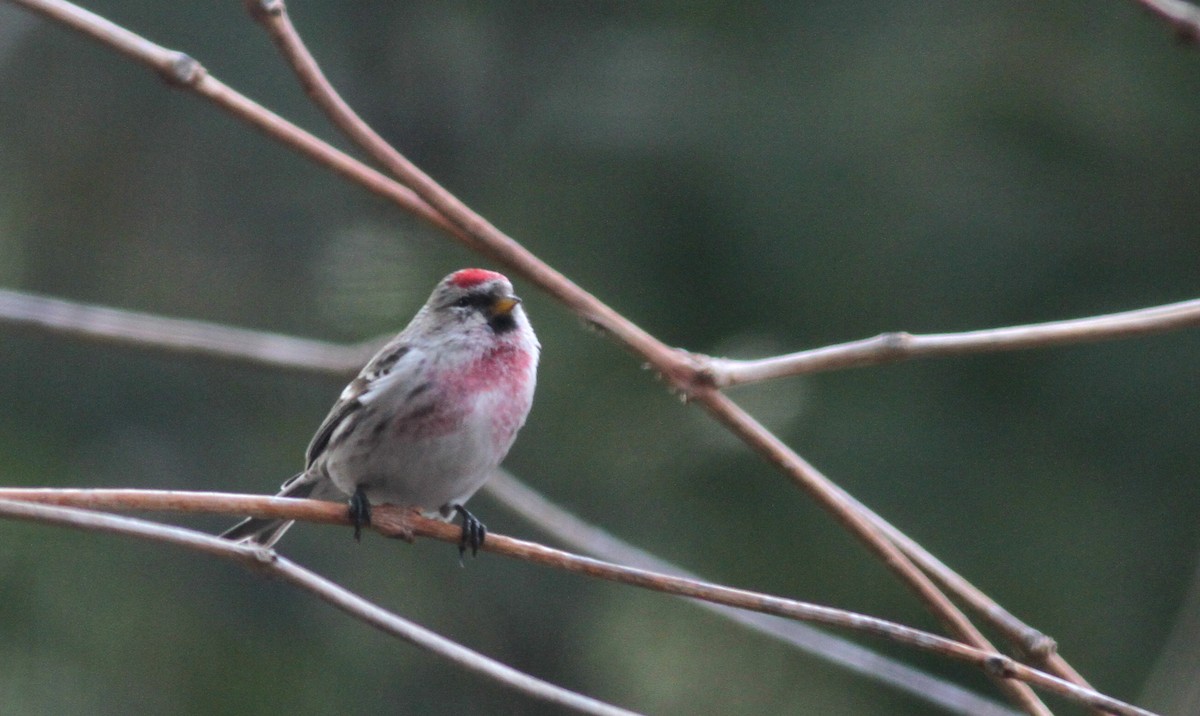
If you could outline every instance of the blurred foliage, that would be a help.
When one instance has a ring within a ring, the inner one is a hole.
[[[657,3],[293,3],[293,18],[332,80],[366,119],[460,197],[572,278],[674,346],[755,357],[894,330],[951,331],[1087,315],[1194,297],[1200,273],[1199,56],[1128,2]],[[1200,554],[1200,381],[1195,377],[1200,334],[1187,332],[1115,343],[850,371],[736,390],[733,395],[824,471],[1028,621],[1058,638],[1064,654],[1100,688],[1122,698],[1163,702],[1171,694],[1140,692],[1176,618]],[[66,298],[337,340],[355,340],[399,329],[442,274],[481,259],[94,43],[0,4],[0,284]],[[0,522],[0,698],[4,713],[553,713],[369,630],[309,598],[210,561],[153,546]],[[679,404],[627,355],[519,281],[545,348],[538,402],[508,467],[579,515],[716,580],[932,626],[916,602],[807,498],[697,411]],[[334,529],[297,527],[282,549],[371,599],[525,671],[654,713],[927,714],[929,707],[667,599],[484,556],[459,569],[451,546],[353,541]],[[334,381],[104,347],[7,329],[0,333],[0,484],[270,490],[298,467],[310,434],[341,387]],[[197,59],[224,81],[344,147],[304,98],[263,33],[233,4],[103,0],[89,8]],[[483,496],[474,508],[496,532],[537,535]],[[958,666],[875,645],[993,694],[988,683]]]

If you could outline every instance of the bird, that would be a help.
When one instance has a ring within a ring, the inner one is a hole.
[[[283,483],[279,497],[346,500],[356,541],[369,521],[372,504],[389,504],[418,508],[427,515],[447,520],[461,516],[460,559],[468,547],[474,556],[486,538],[486,528],[464,505],[506,457],[532,406],[541,347],[509,279],[494,271],[469,267],[453,272],[440,281],[407,327],[380,349],[344,389],[308,445],[304,470]],[[223,538],[273,547],[293,521],[249,517],[221,534]]]

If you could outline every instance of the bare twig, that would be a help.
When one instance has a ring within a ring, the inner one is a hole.
[[[500,535],[490,535],[481,549],[573,572],[666,593],[874,635],[977,666],[995,678],[1025,682],[1088,706],[1123,715],[1152,716],[1149,712],[1021,664],[993,650],[981,650],[953,640],[896,623],[843,610],[612,564]],[[350,524],[344,505],[311,500],[229,494],[142,490],[92,490],[1,488],[0,515],[134,536],[148,533],[131,528],[128,522],[142,522],[98,514],[89,509],[173,511],[232,514]],[[212,554],[252,562],[256,568],[274,571],[272,564],[292,565],[278,575],[300,586],[308,586],[292,576],[294,570],[311,574],[267,549],[243,546],[178,527],[160,527],[160,541],[194,548]],[[372,527],[386,536],[409,538],[419,535],[457,544],[461,534],[457,526],[424,518],[407,509],[380,505],[373,509]],[[379,628],[391,621],[382,616],[408,623],[333,584],[317,596]],[[35,512],[50,505],[73,515],[70,519],[48,512]],[[224,552],[221,544],[239,547],[237,552]],[[374,607],[370,615],[359,611],[364,606]],[[402,638],[419,643],[408,631]],[[88,512],[65,507],[88,507]]]
[[[481,550],[578,573],[653,590],[804,621],[810,621],[889,636],[889,622],[849,612],[608,563],[497,534],[490,533]],[[0,488],[0,499],[105,511],[168,511],[297,520],[327,524],[351,525],[345,505],[334,502],[242,494],[130,489]],[[410,509],[379,505],[373,508],[371,527],[385,536],[406,538],[423,537],[454,543],[461,539],[461,530],[455,525],[423,517]],[[915,639],[907,627],[897,626],[892,635],[905,644],[921,646],[926,637]]]
[[[784,642],[824,660],[893,687],[952,713],[968,716],[1015,716],[1016,711],[945,680],[806,624],[700,600],[692,600],[694,604],[776,640]],[[568,512],[502,469],[491,478],[484,488],[491,496],[541,530],[575,549],[603,559],[662,573],[697,580],[701,577],[626,542]]]
[[[858,537],[868,544],[956,632],[980,646],[991,648],[973,629],[959,633],[965,619],[937,590],[935,586],[880,534],[871,520],[844,512],[855,508],[852,503],[828,492],[828,480],[799,477],[814,471],[789,450],[774,450],[775,438],[754,422],[725,397],[707,387],[708,380],[702,362],[681,351],[670,349],[562,276],[469,209],[408,162],[391,169],[413,188],[413,192],[314,138],[216,81],[188,56],[149,43],[124,31],[111,33],[112,27],[96,26],[97,17],[59,0],[12,0],[115,46],[125,54],[149,65],[177,86],[192,89],[240,118],[327,167],[455,235],[469,246],[493,257],[550,293],[590,322],[606,330],[627,347],[643,357],[677,389],[708,406],[710,412],[810,492]],[[1046,712],[1026,691],[1017,696],[1032,713]]]
[[[994,647],[975,626],[894,543],[879,531],[872,520],[858,511],[851,500],[826,477],[722,393],[709,389],[701,402],[713,416],[767,460],[778,467],[799,487],[825,508],[853,534],[857,535],[870,550],[906,583],[951,632],[965,641],[984,650],[995,651]],[[1009,695],[1030,713],[1049,713],[1045,706],[1027,691],[1015,692],[1008,688]]]
[[[125,54],[149,65],[178,87],[191,89],[301,153],[439,226],[445,226],[442,217],[449,220],[454,235],[474,249],[487,253],[543,288],[592,323],[607,330],[630,349],[643,356],[673,385],[691,393],[697,375],[694,364],[684,352],[669,348],[554,270],[477,214],[406,160],[397,175],[426,203],[413,200],[413,193],[254,103],[213,78],[196,61],[186,55],[159,47],[62,0],[13,0],[115,47]],[[956,634],[985,650],[993,648],[945,596],[865,519],[840,513],[836,516],[892,568]],[[1026,686],[1002,681],[1002,687],[1031,714],[1049,713]],[[835,510],[845,509],[847,503],[827,495],[817,498],[822,505]],[[820,481],[800,481],[809,491],[823,489]],[[709,402],[716,394],[706,390],[699,400]],[[792,474],[802,469],[802,465],[790,465]],[[442,216],[428,214],[430,205]]]
[[[1022,621],[886,520],[838,487],[845,499],[854,502],[865,517],[871,520],[911,559],[949,591],[962,599],[1021,651],[1047,670],[1081,686],[1090,688],[1090,684],[1057,651],[1057,644],[1052,638]]]
[[[138,519],[58,506],[0,499],[0,516],[8,518],[130,537],[177,546],[235,562],[253,571],[279,579],[310,593],[354,618],[386,633],[404,640],[467,669],[526,695],[582,713],[604,716],[627,716],[634,713],[599,701],[538,679],[469,649],[414,623],[404,619],[279,555],[273,550],[236,543],[184,528],[163,525]]]
[[[1161,20],[1167,23],[1176,34],[1180,41],[1190,44],[1200,44],[1200,9],[1191,4],[1182,0],[1134,0],[1137,4]]]
[[[378,347],[378,339],[347,346],[191,320],[177,319],[0,289],[0,322],[86,339],[319,373],[352,374]],[[958,595],[1025,653],[1050,670],[1084,686],[1089,685],[1056,652],[1055,641],[1017,618],[910,538],[843,490],[841,494],[924,570],[951,592]],[[1142,326],[1163,328],[1163,321],[1176,321],[1179,316],[1172,305],[1117,314],[1116,329],[1105,334],[1111,339],[1128,335],[1119,331],[1138,327],[1137,316],[1147,322]],[[809,370],[829,370],[841,367],[833,360],[823,367],[810,365]],[[1085,336],[1100,341],[1098,334],[1085,332]],[[929,695],[936,690],[922,688],[920,695]],[[1003,351],[1006,342],[1002,340],[993,344]],[[829,649],[821,649],[821,654],[828,657]],[[871,655],[872,664],[882,657]],[[1000,334],[1012,329],[995,329]],[[1126,324],[1123,317],[1135,317]],[[838,349],[834,347],[807,353]],[[982,344],[977,351],[987,350]],[[943,334],[949,337],[963,334]]]
[[[871,338],[763,359],[737,360],[697,356],[715,386],[724,387],[788,376],[884,364],[920,358],[960,356],[1112,340],[1147,335],[1200,326],[1200,298],[1176,303],[1086,318],[957,333],[915,335],[901,332],[887,333]]]
[[[82,339],[99,341],[326,374],[352,373],[377,347],[377,341],[346,346],[181,319],[175,319],[0,289],[0,321]],[[950,711],[971,716],[1009,716],[1012,711],[960,687],[835,636],[796,622],[699,601],[726,618],[787,642],[814,655],[893,686]],[[633,546],[621,544],[593,528],[588,539],[580,538],[579,519],[539,497],[513,477],[501,473],[486,488],[545,531],[582,550],[607,559],[686,577],[696,576],[663,566],[669,564]]]
[[[339,374],[356,372],[377,347],[372,340],[364,345],[341,345],[193,320],[177,319],[107,307],[83,304],[0,288],[0,322],[86,339],[165,351],[232,359],[278,368]]]
[[[345,346],[195,321],[169,318],[0,289],[0,322],[31,326],[56,333],[86,339],[96,339],[158,350],[175,351],[211,357],[330,374],[352,373],[377,347],[377,341]],[[855,501],[858,509],[924,569],[977,609],[1027,652],[1037,654],[1047,651],[1048,638],[1019,620],[864,505]],[[842,491],[843,498],[854,501],[853,497]]]
[[[382,139],[354,113],[324,77],[287,15],[283,0],[248,1],[253,13],[267,28],[300,79],[305,90],[345,133],[452,223],[500,261],[517,270],[585,318],[609,331],[629,348],[643,356],[675,388],[705,404],[714,415],[727,417],[739,410],[730,400],[705,388],[706,378],[687,354],[669,348],[577,286],[463,203]],[[845,512],[852,504],[826,492],[826,480],[795,480],[887,565],[910,588],[953,633],[984,650],[994,648],[947,597],[891,543],[869,521]],[[1026,687],[1000,682],[1013,698],[1032,714],[1050,713]],[[803,473],[806,465],[792,452],[776,453],[774,462],[792,476]],[[760,424],[741,434],[728,422],[725,424],[750,445],[776,440]]]
[[[411,164],[359,116],[339,94],[325,76],[316,60],[308,50],[292,23],[283,0],[245,0],[245,4],[252,17],[263,26],[296,75],[307,95],[336,127],[383,167],[397,177],[402,177],[413,168]]]

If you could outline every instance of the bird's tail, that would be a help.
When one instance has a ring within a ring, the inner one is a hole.
[[[220,534],[220,537],[233,541],[248,541],[267,547],[273,546],[292,525],[295,521],[269,518],[255,518],[251,517],[242,521]],[[277,497],[304,498],[312,497],[319,481],[308,477],[308,473],[299,473],[284,483]]]

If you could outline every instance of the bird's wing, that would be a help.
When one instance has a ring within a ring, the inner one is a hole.
[[[406,344],[397,340],[384,347],[368,363],[356,378],[348,384],[317,431],[309,445],[306,454],[306,466],[310,468],[320,455],[327,449],[339,430],[347,430],[361,414],[362,409],[420,362],[420,351],[414,351]]]
[[[334,433],[350,419],[363,405],[357,398],[364,391],[360,389],[358,394],[348,398],[343,394],[342,398],[337,401],[315,434],[307,449],[306,456],[306,469],[311,468],[313,464],[328,446]],[[347,390],[361,379],[357,378],[349,385]]]

